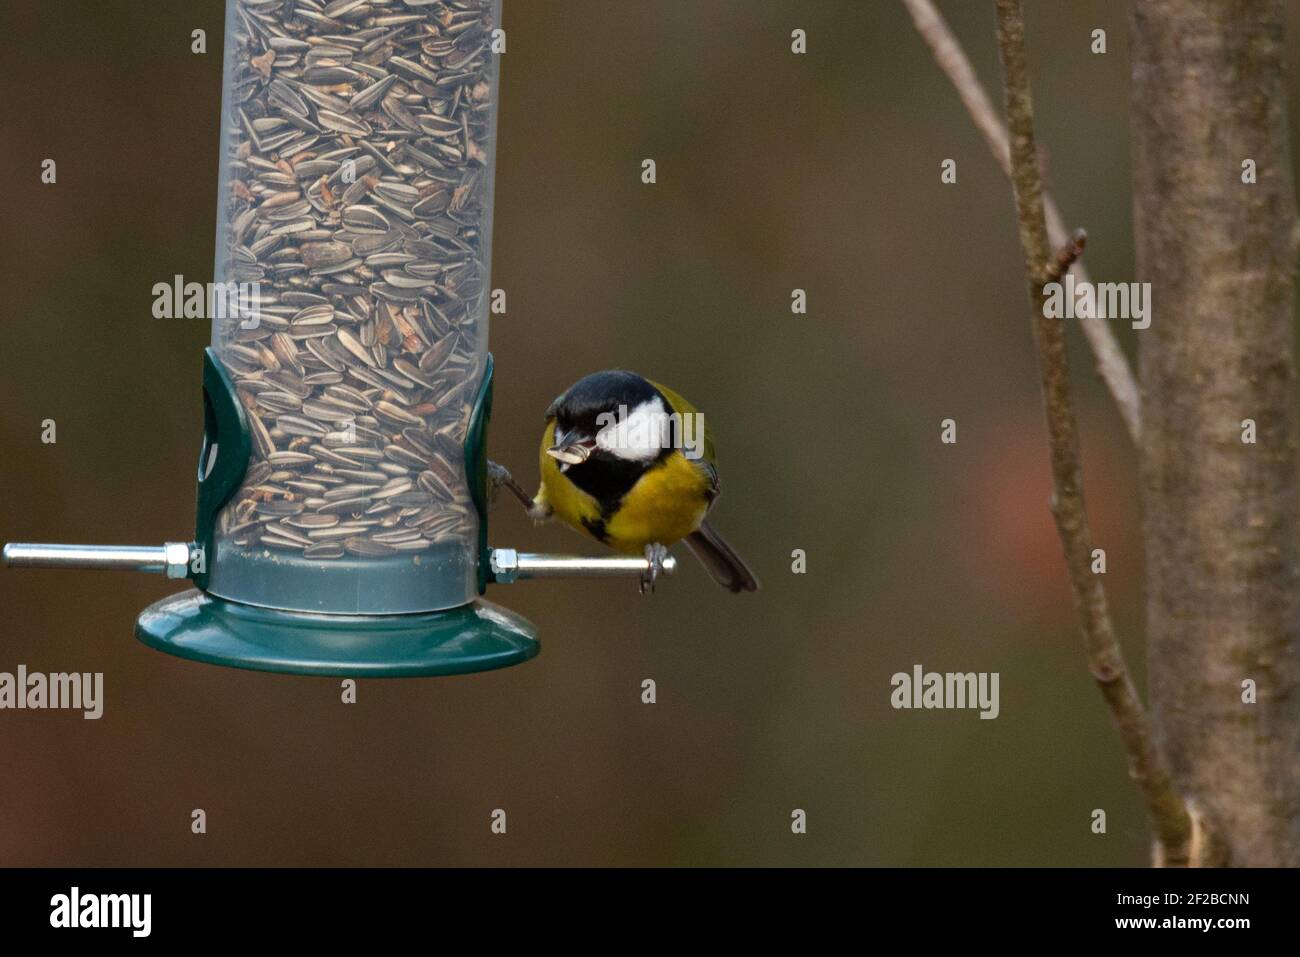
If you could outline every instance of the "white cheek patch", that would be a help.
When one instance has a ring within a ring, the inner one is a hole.
[[[671,446],[672,438],[671,416],[658,396],[638,405],[629,412],[622,408],[623,417],[601,429],[595,439],[598,448],[624,460],[647,462],[656,459],[662,450]]]

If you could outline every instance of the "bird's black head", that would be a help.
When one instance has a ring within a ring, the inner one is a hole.
[[[590,374],[577,382],[551,404],[546,413],[546,418],[556,417],[558,433],[578,432],[593,439],[609,421],[600,416],[625,414],[647,403],[653,403],[657,400],[665,411],[671,411],[656,388],[649,381],[634,373],[621,370],[608,370]]]
[[[609,370],[586,375],[550,405],[545,418],[555,418],[554,446],[548,451],[572,481],[601,501],[616,500],[654,463],[672,452],[676,427],[670,404],[654,385],[637,374],[621,370]]]

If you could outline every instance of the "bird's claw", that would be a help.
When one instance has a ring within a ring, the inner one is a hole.
[[[644,552],[648,567],[642,574],[640,585],[641,594],[653,593],[657,579],[663,571],[664,560],[668,557],[669,551],[665,546],[656,543],[646,545]]]
[[[534,521],[538,520],[537,510],[533,501],[513,477],[507,468],[490,460],[487,463],[488,491],[488,500],[490,505],[494,505],[501,489],[505,488],[511,492]]]
[[[488,490],[488,500],[490,505],[495,505],[502,487],[512,480],[510,472],[503,466],[489,460],[487,464]]]

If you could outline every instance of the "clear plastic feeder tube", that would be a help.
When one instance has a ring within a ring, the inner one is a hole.
[[[490,49],[501,6],[496,0],[227,0],[216,280],[227,290],[228,307],[213,320],[213,346],[236,386],[252,432],[253,452],[244,484],[219,517],[207,590],[236,602],[293,610],[362,614],[432,611],[462,604],[476,596],[477,519],[464,474],[463,440],[485,365],[498,57]]]

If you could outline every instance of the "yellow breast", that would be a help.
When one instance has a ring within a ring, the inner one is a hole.
[[[540,455],[542,495],[557,518],[594,537],[603,532],[603,541],[617,551],[639,555],[648,543],[671,545],[696,529],[708,510],[709,484],[700,470],[678,450],[644,474],[626,494],[614,514],[602,519],[600,506],[593,497],[576,486],[560,471],[556,461],[544,451],[553,443],[554,423],[545,430]]]

